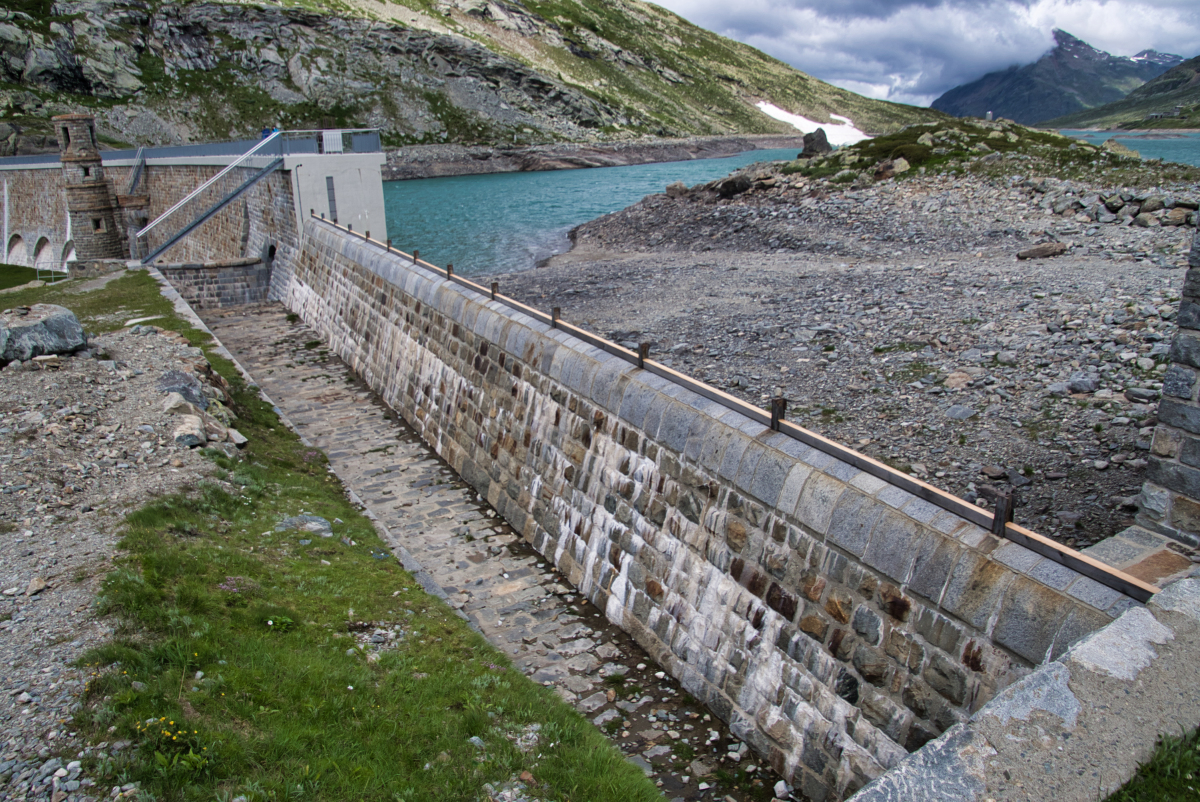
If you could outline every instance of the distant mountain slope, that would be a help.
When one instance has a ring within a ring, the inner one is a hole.
[[[932,107],[956,116],[985,116],[987,112],[1028,125],[1119,100],[1136,88],[1181,62],[1181,57],[1149,50],[1143,51],[1132,58],[1116,57],[1095,48],[1062,30],[1054,30],[1056,47],[1033,64],[991,73],[973,82],[951,89],[933,102]]]
[[[1174,67],[1165,73],[1129,93],[1124,99],[1106,105],[1047,121],[1045,125],[1063,128],[1121,127],[1126,128],[1200,128],[1200,55]],[[1172,114],[1179,106],[1183,107],[1181,116],[1147,120],[1149,114]]]
[[[635,0],[305,0],[305,7],[207,2],[170,3],[136,0],[20,0],[0,12],[0,114],[30,134],[46,127],[49,114],[89,108],[97,113],[101,131],[113,141],[147,144],[243,136],[274,125],[290,128],[337,125],[381,127],[387,144],[447,142],[485,144],[621,139],[640,135],[673,136],[795,132],[755,107],[763,101],[823,123],[834,113],[851,118],[860,129],[877,132],[938,116],[938,112],[864,98],[810,77],[750,47],[708,32],[657,6]]]

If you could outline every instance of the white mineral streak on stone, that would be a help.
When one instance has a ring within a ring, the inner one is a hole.
[[[1151,605],[1165,611],[1179,613],[1200,621],[1200,579],[1189,579],[1174,583],[1155,596],[1151,601]]]
[[[1027,722],[1033,713],[1040,710],[1053,715],[1063,721],[1066,727],[1074,729],[1080,709],[1080,704],[1068,686],[1070,673],[1065,665],[1055,662],[1045,666],[1005,689],[973,717],[973,721],[985,716],[997,718],[1001,724],[1006,724],[1015,718]]]
[[[1070,649],[1067,656],[1069,661],[1095,673],[1105,674],[1127,681],[1133,681],[1139,672],[1150,664],[1157,655],[1152,644],[1162,644],[1174,639],[1174,632],[1157,621],[1149,611],[1141,607],[1131,609],[1105,628],[1094,633]]]

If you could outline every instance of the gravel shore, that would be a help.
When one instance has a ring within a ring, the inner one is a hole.
[[[1017,490],[1016,521],[1074,547],[1092,544],[1131,524],[1149,448],[1187,255],[1193,236],[1195,187],[1166,187],[1135,192],[1024,176],[924,175],[850,189],[761,166],[747,169],[751,190],[725,199],[709,188],[673,189],[575,229],[573,250],[540,269],[502,277],[501,291],[541,308],[561,306],[563,317],[629,345],[651,340],[656,358],[760,406],[778,389],[789,401],[788,418],[985,507],[1009,486]],[[1055,258],[1018,261],[1016,254],[1040,243],[1064,252]],[[1129,202],[1124,217],[1096,208],[1115,193]],[[1133,212],[1154,209],[1163,206],[1135,225]]]
[[[172,432],[179,418],[164,411],[159,379],[168,371],[201,371],[208,366],[201,352],[177,335],[146,327],[143,334],[127,330],[94,339],[90,350],[62,359],[59,367],[35,369],[34,363],[13,362],[0,372],[0,594],[0,718],[5,735],[0,750],[0,800],[39,800],[73,802],[112,797],[114,788],[96,788],[79,760],[91,756],[102,759],[129,745],[121,741],[82,748],[71,729],[71,719],[86,689],[91,670],[75,664],[86,652],[112,638],[113,620],[97,615],[96,598],[102,579],[112,568],[124,516],[155,498],[192,488],[211,473],[212,461],[173,441]]]

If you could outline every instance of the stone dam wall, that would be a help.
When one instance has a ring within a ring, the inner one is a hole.
[[[809,445],[469,288],[333,225],[310,218],[297,257],[276,265],[271,293],[327,337],[334,351],[613,622],[630,633],[687,691],[707,705],[804,795],[813,800],[843,798],[980,709],[1003,690],[1137,603],[1120,593],[909,492],[898,474],[894,482]]]
[[[289,172],[276,171],[203,224],[163,256],[172,263],[213,263],[259,256],[271,245],[285,252],[284,259],[293,257],[296,243],[295,211]],[[44,165],[0,169],[0,184],[7,186],[3,213],[7,228],[2,260],[31,267],[40,259],[44,266],[59,269],[76,244],[68,220],[63,172],[58,162]],[[152,221],[223,168],[222,164],[158,164],[147,162],[137,192],[149,198],[146,214]],[[117,196],[128,183],[132,167],[125,164],[104,165],[108,189],[115,208]],[[219,200],[228,187],[226,181],[209,189],[188,206],[193,215]],[[160,245],[168,229],[151,231],[149,247]],[[235,168],[230,174],[243,181],[257,171],[250,168]],[[189,301],[194,300],[185,286],[177,285]]]

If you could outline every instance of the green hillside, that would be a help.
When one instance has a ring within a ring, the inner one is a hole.
[[[382,128],[387,144],[426,143],[502,144],[670,136],[794,132],[754,106],[763,101],[825,123],[831,113],[847,116],[861,129],[876,132],[943,116],[934,111],[868,99],[814,79],[754,49],[708,32],[657,6],[635,0],[311,0],[292,6],[212,3],[134,3],[127,0],[20,0],[16,8],[0,10],[0,151],[10,153],[47,132],[49,115],[91,109],[110,144],[157,144],[253,135],[262,127],[368,126]]]

